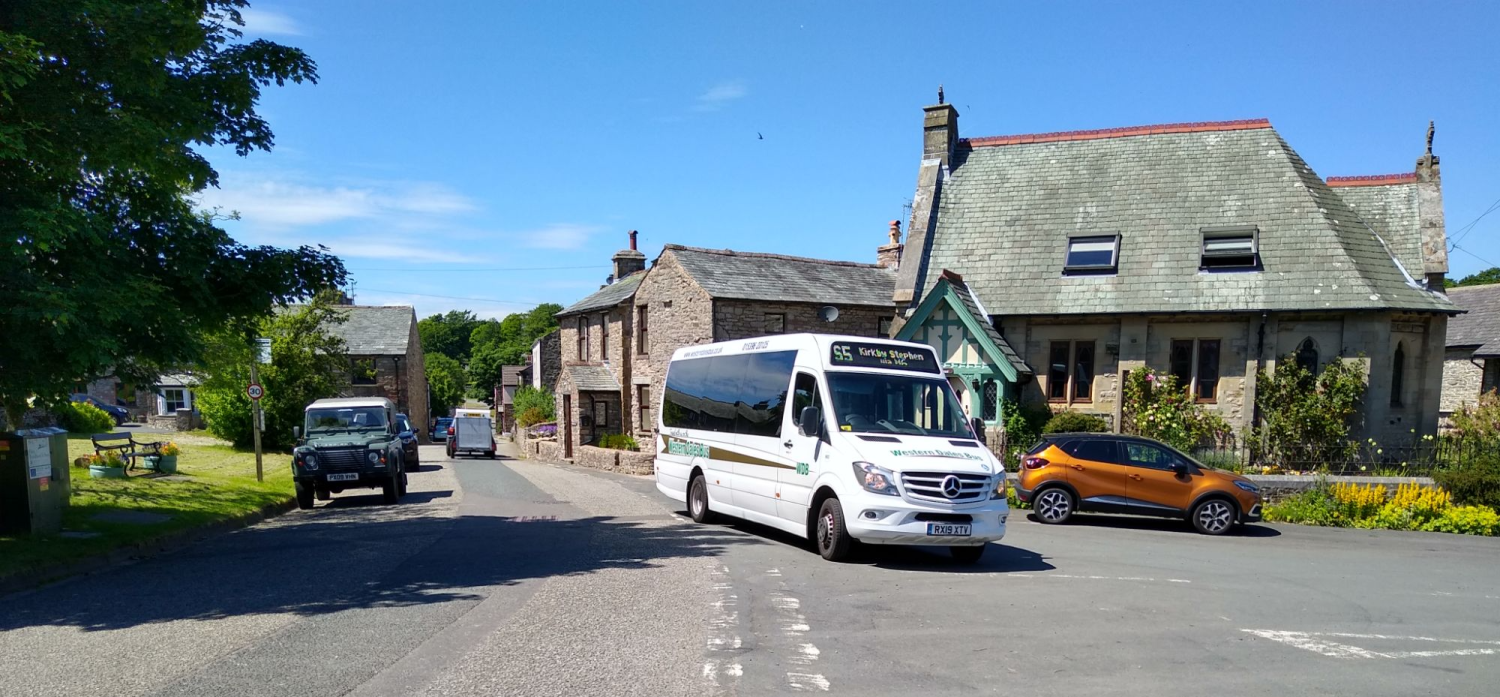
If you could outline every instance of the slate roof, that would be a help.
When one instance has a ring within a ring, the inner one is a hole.
[[[1410,275],[1417,277],[1423,276],[1423,260],[1421,248],[1421,234],[1416,177],[1414,173],[1351,177],[1328,177],[1327,183],[1349,206],[1385,240],[1392,253]]]
[[[941,190],[922,290],[931,287],[944,268],[961,273],[991,313],[1006,315],[1241,311],[1315,309],[1395,309],[1454,312],[1446,298],[1422,289],[1396,265],[1383,243],[1264,120],[1148,127],[1084,133],[962,140]],[[1255,272],[1200,273],[1201,228],[1227,225],[1257,225],[1263,270]],[[1122,234],[1117,274],[1063,276],[1062,268],[1069,235]]]
[[[590,365],[569,365],[564,368],[568,373],[574,388],[579,391],[620,391],[619,383],[607,367]]]
[[[1454,304],[1467,312],[1449,319],[1447,327],[1446,345],[1450,347],[1465,346],[1477,346],[1475,357],[1500,357],[1500,284],[1450,288],[1447,292]]]
[[[523,370],[528,366],[520,365],[507,365],[501,366],[502,372],[502,387],[518,387],[521,383],[520,377]]]
[[[559,312],[554,316],[561,317],[606,309],[628,301],[632,298],[636,289],[645,276],[645,272],[637,272],[606,286]]]
[[[713,298],[779,302],[892,307],[895,281],[895,272],[872,264],[826,260],[771,254],[707,249],[668,244],[663,251],[672,253],[684,270]]]
[[[1020,374],[1032,374],[1032,370],[1022,357],[1012,347],[993,325],[991,318],[980,304],[972,289],[963,281],[956,281],[954,285],[955,295],[959,297],[965,308],[980,325],[988,339],[998,348],[1005,358]]]
[[[367,306],[351,305],[338,306],[334,309],[344,315],[347,321],[327,327],[330,333],[343,338],[349,355],[406,355],[412,328],[417,319],[411,306]]]

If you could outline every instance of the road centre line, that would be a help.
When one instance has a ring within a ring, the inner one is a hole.
[[[1257,629],[1240,629],[1243,632],[1329,657],[1340,658],[1378,658],[1395,659],[1463,656],[1500,655],[1500,648],[1475,648],[1409,651],[1376,651],[1338,642],[1330,641],[1321,637],[1330,637],[1342,639],[1363,639],[1389,641],[1409,641],[1493,646],[1500,647],[1500,641],[1455,639],[1442,639],[1433,637],[1389,635],[1366,633],[1326,632],[1307,632]]]

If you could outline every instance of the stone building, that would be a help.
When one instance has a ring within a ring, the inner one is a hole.
[[[973,303],[949,303],[944,318],[971,312],[973,325],[991,325],[1027,367],[1012,381],[998,365],[986,371],[996,388],[979,392],[982,399],[1016,398],[1099,415],[1119,425],[1121,377],[1143,367],[1178,375],[1194,397],[1242,432],[1254,422],[1255,373],[1289,356],[1315,369],[1333,360],[1360,361],[1370,377],[1359,435],[1383,438],[1436,431],[1447,318],[1457,311],[1440,290],[1447,269],[1438,160],[1427,147],[1413,174],[1323,180],[1264,119],[961,139],[956,108],[942,103],[925,108],[922,156],[907,239],[894,297],[903,314],[897,336],[914,336],[937,320],[915,316],[946,271],[959,276],[972,294]],[[981,403],[976,413],[1002,419],[999,404]]]
[[[335,308],[346,320],[327,327],[330,333],[343,339],[350,361],[350,385],[344,397],[387,397],[421,430],[424,443],[430,436],[429,399],[425,370],[425,362],[414,309],[409,306],[376,306],[340,305]]]
[[[612,258],[614,271],[607,285],[558,313],[560,328],[556,333],[561,365],[555,390],[558,437],[563,446],[563,457],[572,458],[577,447],[594,443],[603,435],[625,433],[624,421],[629,402],[628,386],[632,357],[628,342],[633,328],[632,297],[645,276],[646,256],[636,249],[637,232],[630,231],[630,248],[619,251]]]
[[[514,401],[515,393],[522,383],[521,379],[525,366],[507,366],[501,368],[502,375],[501,384],[495,387],[494,404],[499,414],[499,426],[503,432],[510,433],[514,430],[516,417]]]
[[[555,330],[535,340],[519,375],[522,384],[538,389],[545,389],[555,393],[558,378],[561,372],[561,354],[560,333]]]
[[[606,433],[631,433],[646,453],[654,449],[654,406],[659,402],[666,368],[673,352],[682,346],[772,334],[818,331],[874,337],[889,335],[895,308],[890,300],[895,280],[894,270],[879,265],[668,245],[646,272],[644,256],[634,249],[634,234],[631,248],[615,254],[615,281],[559,313],[562,371],[557,384],[559,431],[566,457]]]
[[[673,352],[682,346],[773,334],[813,332],[875,337],[889,335],[895,310],[890,295],[895,279],[894,270],[881,265],[667,245],[637,290],[633,299],[636,321],[633,367],[628,381],[632,389],[632,427],[644,446],[651,438],[655,415],[651,411],[660,400],[666,369]]]
[[[1452,288],[1447,291],[1454,304],[1467,312],[1449,320],[1444,360],[1441,411],[1445,418],[1465,403],[1474,404],[1481,393],[1496,390],[1500,383],[1500,284]]]

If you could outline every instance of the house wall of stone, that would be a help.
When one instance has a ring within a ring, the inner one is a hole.
[[[1472,382],[1473,392],[1464,383],[1465,394],[1476,394],[1482,377],[1462,375],[1462,366],[1453,366],[1454,377],[1447,378],[1440,345],[1447,329],[1445,317],[1372,312],[1338,314],[1272,313],[1265,318],[1265,345],[1261,346],[1261,315],[1255,314],[1129,316],[1116,319],[1046,317],[1004,317],[998,327],[1036,373],[1036,379],[1022,388],[1022,401],[1099,415],[1114,424],[1120,416],[1120,375],[1144,366],[1161,373],[1169,372],[1172,340],[1216,339],[1220,341],[1219,384],[1215,401],[1204,406],[1219,413],[1240,437],[1253,425],[1257,362],[1263,360],[1270,373],[1281,358],[1295,353],[1308,337],[1318,349],[1320,369],[1335,360],[1355,361],[1366,371],[1368,382],[1359,422],[1351,431],[1350,438],[1397,442],[1436,431],[1440,394],[1446,411],[1459,381]],[[1092,402],[1048,402],[1046,398],[1051,342],[1084,340],[1095,343],[1095,373]],[[1403,393],[1397,405],[1390,402],[1396,346],[1403,348],[1405,361]]]
[[[1485,364],[1495,362],[1481,360],[1477,361],[1472,358],[1473,348],[1450,348],[1445,351],[1444,357],[1440,409],[1442,415],[1447,416],[1458,410],[1463,404],[1475,404],[1479,395],[1483,392],[1486,374]]]
[[[406,413],[413,426],[420,431],[419,442],[432,443],[428,426],[431,419],[429,390],[425,370],[425,353],[422,346],[417,324],[414,316],[409,328],[408,350],[401,366],[401,378],[405,379]]]
[[[629,380],[632,389],[643,384],[649,386],[653,417],[661,402],[666,368],[674,351],[684,346],[713,342],[714,300],[683,270],[670,250],[663,253],[636,291],[634,299],[635,313],[645,306],[647,313],[647,346],[637,346],[632,336],[632,370]],[[656,445],[652,429],[639,429],[640,415],[638,405],[631,420],[642,451],[653,452]]]
[[[426,377],[419,340],[412,338],[411,352],[403,356],[381,355],[350,355],[350,361],[374,361],[375,375],[374,384],[350,384],[344,394],[354,397],[384,397],[395,403],[398,412],[405,413],[414,425],[424,431],[424,442],[430,442],[430,434],[425,433],[429,420],[429,410]]]
[[[532,365],[533,375],[533,386],[555,392],[562,365],[561,348],[562,331],[553,331],[540,338],[534,348]]]
[[[871,307],[835,305],[839,311],[838,318],[832,322],[824,322],[820,316],[821,304],[775,303],[719,299],[713,304],[714,340],[720,341],[760,336],[771,334],[812,333],[844,334],[857,336],[880,337],[879,327],[883,320],[892,320],[895,313],[894,307]],[[768,315],[782,319],[783,330],[774,330],[775,324]]]
[[[572,395],[572,410],[566,417],[572,425],[572,442],[575,454],[584,443],[590,442],[595,432],[584,423],[592,423],[593,405],[597,400],[609,404],[609,418],[602,428],[611,433],[629,433],[624,428],[626,415],[633,413],[629,380],[634,359],[632,346],[633,308],[628,301],[607,309],[560,318],[560,326],[555,341],[559,348],[559,363],[554,392],[556,412],[561,429],[564,416],[563,394]],[[618,393],[582,392],[576,389],[564,367],[570,365],[607,366],[622,386]],[[587,360],[582,357],[578,341],[581,321],[587,324]],[[592,417],[587,420],[582,418],[586,412]],[[544,359],[542,371],[546,372],[546,363]]]

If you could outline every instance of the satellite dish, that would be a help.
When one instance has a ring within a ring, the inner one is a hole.
[[[839,315],[839,311],[836,307],[829,305],[820,308],[819,315],[822,320],[826,322],[832,322],[838,319]]]

